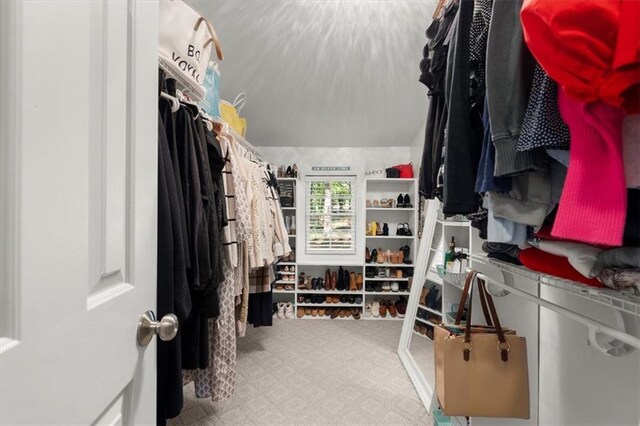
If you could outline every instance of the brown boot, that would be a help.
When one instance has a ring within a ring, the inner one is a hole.
[[[329,269],[328,268],[325,272],[324,285],[324,289],[326,290],[330,290],[331,288],[331,273]]]
[[[337,284],[337,272],[335,271],[334,270],[331,274],[331,290],[336,290]]]
[[[356,276],[357,275],[353,272],[350,272],[350,281],[349,290],[352,291],[357,291]]]
[[[362,273],[358,273],[356,282],[357,288],[357,290],[362,290],[363,286],[363,275]]]
[[[425,306],[426,306],[426,299],[428,295],[429,291],[429,289],[425,287],[423,287],[421,291],[421,294],[419,299],[419,303]]]

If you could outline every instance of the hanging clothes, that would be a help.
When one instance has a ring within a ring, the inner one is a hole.
[[[182,325],[191,312],[191,301],[186,273],[185,251],[183,235],[184,231],[178,194],[180,190],[176,183],[163,121],[159,113],[158,124],[158,198],[157,283],[157,312],[159,319],[168,314],[175,314]],[[174,339],[166,342],[158,339],[157,360],[157,393],[156,404],[158,424],[164,424],[166,419],[176,417],[183,407],[181,343],[182,334],[180,330]]]

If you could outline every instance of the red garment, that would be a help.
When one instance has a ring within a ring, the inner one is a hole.
[[[567,123],[571,136],[570,161],[552,232],[552,236],[600,245],[618,246],[622,244],[627,210],[627,194],[622,153],[622,125],[625,111],[602,102],[582,103],[568,97],[562,89],[558,91],[558,107],[563,120]]]
[[[559,84],[572,98],[581,102],[601,101],[621,108],[630,114],[640,113],[640,0],[525,0],[521,13],[525,40],[530,50],[547,74]]]
[[[567,258],[550,254],[536,248],[530,248],[521,251],[519,257],[521,263],[529,269],[574,281],[580,282],[587,285],[600,288],[606,288],[596,279],[587,278],[571,266]]]

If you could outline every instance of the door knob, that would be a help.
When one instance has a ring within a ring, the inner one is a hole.
[[[164,341],[171,341],[177,334],[179,325],[177,317],[173,314],[167,314],[159,321],[157,321],[154,312],[149,310],[141,315],[138,325],[137,338],[139,345],[143,346],[147,346],[155,334],[158,334],[159,338]]]

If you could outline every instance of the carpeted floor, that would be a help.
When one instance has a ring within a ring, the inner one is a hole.
[[[246,337],[238,341],[238,380],[235,397],[222,403],[195,399],[192,384],[185,388],[185,405],[181,415],[168,423],[172,425],[359,425],[385,424],[394,425],[432,425],[432,420],[421,403],[397,355],[397,348],[402,322],[319,320],[274,320],[274,327],[249,329]],[[413,339],[411,349],[419,362],[432,363],[430,342],[418,337]]]

